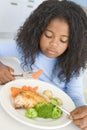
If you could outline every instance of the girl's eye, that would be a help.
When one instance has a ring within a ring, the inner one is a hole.
[[[68,39],[66,38],[62,39],[59,40],[63,43],[68,43]]]
[[[53,37],[51,32],[46,31],[44,34],[47,38],[52,38]]]
[[[52,38],[52,36],[46,34],[44,35],[48,38]]]

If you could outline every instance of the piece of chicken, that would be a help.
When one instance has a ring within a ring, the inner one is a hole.
[[[49,102],[46,98],[39,94],[34,92],[29,91],[25,91],[24,90],[20,91],[20,92],[14,99],[14,107],[17,108],[25,108],[26,109],[31,108],[40,103],[43,102],[49,103]]]

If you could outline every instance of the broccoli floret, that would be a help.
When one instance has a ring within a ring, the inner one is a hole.
[[[25,116],[30,118],[34,118],[38,116],[36,115],[38,115],[36,110],[34,109],[36,108],[32,108],[28,109],[25,113]]]
[[[55,106],[53,109],[51,118],[55,119],[61,117],[62,113],[63,113],[61,109]]]
[[[38,104],[33,108],[28,109],[25,114],[26,117],[33,118],[37,117],[46,118],[51,118],[55,119],[61,117],[62,113],[63,113],[62,110],[51,103],[47,103],[43,102],[43,103]]]
[[[51,118],[51,116],[54,105],[49,103],[50,104],[46,103],[42,102],[44,103],[37,104],[35,108],[38,114],[38,117],[47,118]]]

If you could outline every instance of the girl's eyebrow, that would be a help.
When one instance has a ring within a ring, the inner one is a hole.
[[[61,35],[64,37],[68,37],[69,39],[69,36],[67,35]],[[53,33],[51,30],[47,29],[45,30],[48,31],[52,33]]]

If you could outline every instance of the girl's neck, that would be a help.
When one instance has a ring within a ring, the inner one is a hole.
[[[50,61],[57,61],[57,58],[51,58],[47,57],[44,53],[40,51],[39,54],[40,56]]]

